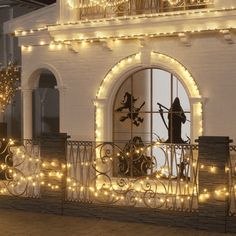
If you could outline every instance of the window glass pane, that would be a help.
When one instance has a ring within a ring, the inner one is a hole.
[[[146,143],[150,143],[151,141],[151,113],[139,113],[139,118],[143,120],[142,124],[141,122],[137,123],[137,125],[133,124],[132,130],[133,134],[133,137],[140,137],[142,141]]]
[[[190,134],[191,124],[190,120],[191,118],[191,114],[189,113],[185,113],[186,119],[186,121],[183,125],[182,123],[182,138],[185,142],[186,141],[190,139]]]
[[[132,121],[128,120],[124,122],[121,122],[120,119],[122,119],[123,116],[122,113],[115,113],[114,118],[114,135],[113,139],[115,143],[116,142],[129,141],[131,138],[132,133],[131,132],[131,122]]]
[[[162,141],[166,141],[168,138],[168,131],[166,126],[165,128],[165,125],[161,117],[160,113],[154,113],[153,116],[153,133],[152,138],[153,136],[153,141],[160,141],[160,138]],[[168,113],[164,113],[163,115],[168,126],[168,118],[167,120]]]
[[[163,105],[168,108],[171,106],[171,89],[170,91],[171,83],[171,74],[168,72],[161,70],[157,69],[153,69],[153,111],[157,111],[159,110],[159,106],[156,104],[159,103]]]
[[[190,103],[185,89],[179,80],[172,74],[166,71],[159,69],[146,69],[135,73],[129,77],[121,86],[117,94],[114,104],[114,111],[113,120],[114,124],[113,131],[113,140],[121,149],[125,153],[129,153],[129,157],[120,158],[116,165],[114,174],[135,177],[145,175],[150,175],[157,173],[166,169],[167,161],[171,167],[169,170],[171,175],[176,175],[177,171],[177,165],[180,161],[178,155],[172,155],[173,153],[168,153],[167,159],[162,149],[153,147],[147,150],[145,155],[140,156],[134,151],[136,146],[136,151],[147,144],[158,141],[169,143],[185,143],[190,141],[191,122]],[[127,171],[123,171],[124,167],[126,167]]]
[[[117,94],[116,100],[114,103],[114,132],[113,141],[130,141],[135,137],[140,137],[143,142],[161,141],[165,142],[184,143],[185,141],[189,141],[190,133],[190,121],[191,117],[190,112],[190,105],[188,96],[182,84],[175,76],[168,72],[160,69],[146,69],[137,72],[130,76],[122,85]],[[177,107],[176,106],[176,100],[178,100]]]

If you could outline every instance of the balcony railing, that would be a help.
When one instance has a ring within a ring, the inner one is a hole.
[[[198,210],[199,198],[199,189],[198,176],[202,165],[198,161],[198,146],[188,144],[180,145],[155,143],[138,145],[130,143],[116,143],[108,142],[100,143],[80,141],[67,141],[67,149],[66,162],[56,162],[52,159],[52,163],[47,163],[41,159],[40,152],[39,143],[31,140],[25,140],[24,144],[10,147],[10,143],[2,146],[0,171],[1,175],[0,188],[0,194],[34,198],[40,197],[42,188],[48,188],[52,191],[64,191],[64,201],[69,201],[85,203],[98,203],[122,206],[130,206],[185,211],[193,211]],[[230,146],[230,162],[226,164],[229,182],[228,189],[222,189],[229,201],[229,205],[228,212],[230,216],[236,216],[236,146]],[[55,185],[55,179],[66,183],[64,187]],[[44,172],[45,168],[50,170],[50,172]],[[218,194],[219,190],[211,195]]]
[[[91,202],[117,205],[156,208],[164,208],[168,209],[193,211],[197,209],[198,190],[197,181],[197,145],[180,145],[150,144],[139,146],[132,144],[127,145],[114,143],[100,143],[95,144],[86,142],[69,142],[67,160],[68,165],[69,163],[67,185],[67,200],[85,202]]]
[[[128,16],[146,14],[150,14],[167,12],[180,11],[208,8],[213,6],[214,0],[121,0],[113,1],[91,0],[86,3],[80,0],[75,2],[72,7],[76,9],[77,16],[77,20],[88,19],[108,18],[113,17]]]
[[[52,160],[49,164],[41,159],[40,152],[39,143],[31,140],[25,140],[24,145],[9,147],[8,153],[13,159],[13,164],[6,163],[2,163],[1,168],[1,173],[7,173],[7,178],[3,178],[0,182],[0,188],[1,194],[26,197],[40,197],[42,189],[48,188],[52,191],[65,191],[65,201],[75,201],[124,206],[129,206],[193,211],[197,209],[198,196],[197,175],[198,175],[197,150],[198,146],[194,145],[181,145],[151,144],[139,145],[128,143],[128,145],[123,143],[118,144],[109,142],[101,143],[78,141],[67,141],[67,147],[66,166],[62,163]],[[56,184],[63,181],[67,182],[65,188]]]

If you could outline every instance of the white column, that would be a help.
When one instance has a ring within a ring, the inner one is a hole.
[[[32,89],[21,89],[22,93],[22,102],[23,110],[22,108],[23,114],[23,139],[32,139]]]
[[[59,127],[59,131],[62,132],[67,132],[66,125],[66,113],[65,109],[66,105],[66,88],[64,87],[56,87],[57,90],[58,88],[59,94],[59,123],[60,121]]]

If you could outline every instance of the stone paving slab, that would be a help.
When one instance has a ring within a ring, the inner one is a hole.
[[[216,236],[235,236],[236,234],[227,234],[207,232],[188,229],[169,227],[164,227],[147,224],[105,220],[96,218],[77,217],[54,215],[50,214],[34,213],[22,211],[0,209],[0,236],[65,236],[135,236],[139,235],[148,236]]]

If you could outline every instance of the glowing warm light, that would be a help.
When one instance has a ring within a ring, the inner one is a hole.
[[[211,168],[210,166],[210,171],[213,173],[217,172],[216,171],[216,167],[212,166]]]
[[[56,45],[54,43],[50,43],[49,46],[50,49],[55,49]]]
[[[20,71],[18,67],[14,64],[10,62],[7,66],[6,68],[2,68],[0,71],[0,103],[1,111],[3,112],[8,104],[12,101],[11,100],[19,85],[20,75]],[[10,140],[10,145],[14,144],[14,141]]]
[[[60,49],[58,50],[62,49],[62,44],[58,44],[57,47],[57,49]]]

